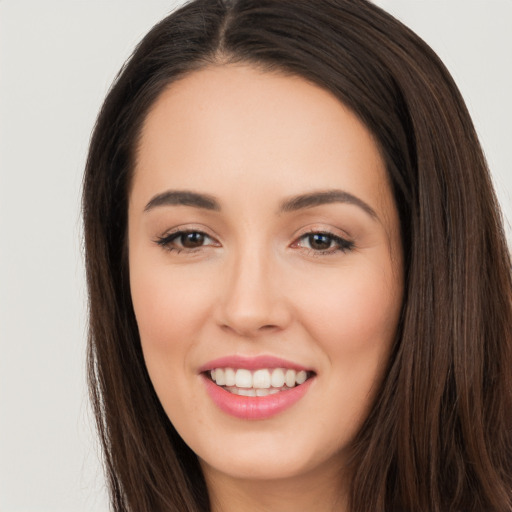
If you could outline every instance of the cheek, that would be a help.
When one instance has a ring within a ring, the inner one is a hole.
[[[155,390],[171,421],[192,417],[201,417],[196,412],[196,402],[199,403],[188,381],[192,365],[191,356],[199,343],[204,318],[208,316],[211,302],[206,289],[198,285],[192,277],[185,272],[171,271],[168,267],[155,264],[144,264],[133,256],[130,272],[130,280],[132,299],[138,326],[145,363]],[[190,396],[184,409],[183,396]]]
[[[402,294],[400,281],[391,279],[392,273],[388,268],[386,272],[378,266],[367,265],[359,271],[353,267],[344,269],[324,280],[317,280],[315,284],[322,282],[322,288],[317,288],[316,293],[307,293],[308,286],[303,286],[296,293],[297,303],[303,312],[304,322],[312,336],[330,357],[333,365],[345,365],[348,369],[355,368],[359,362],[362,368],[372,367],[366,362],[380,360],[386,357],[396,332],[401,306]]]
[[[130,271],[130,280],[132,299],[143,346],[148,346],[163,351],[176,350],[182,345],[188,345],[193,342],[195,335],[190,331],[201,324],[200,319],[208,315],[211,302],[207,288],[198,285],[197,279],[192,279],[187,273],[171,272],[168,268],[156,265],[138,265],[136,259]]]
[[[177,420],[193,417],[198,399],[188,380],[191,374],[193,354],[200,342],[204,319],[209,316],[211,301],[208,289],[198,285],[198,280],[186,272],[172,271],[167,265],[145,264],[133,257],[130,273],[131,294],[138,326],[145,363],[151,380],[162,405],[173,423]],[[183,396],[188,396],[187,405],[183,405]]]
[[[310,336],[330,361],[326,366],[326,387],[317,405],[316,414],[320,417],[326,409],[332,411],[331,425],[337,425],[335,435],[339,427],[345,436],[342,444],[355,435],[368,413],[374,395],[382,377],[395,336],[400,313],[402,297],[400,281],[394,282],[388,278],[389,274],[379,272],[367,267],[363,273],[355,272],[340,272],[339,279],[333,279],[324,285],[322,293],[312,294],[303,293],[297,296],[297,303],[303,312],[304,325],[308,330]],[[330,428],[325,424],[326,431]]]

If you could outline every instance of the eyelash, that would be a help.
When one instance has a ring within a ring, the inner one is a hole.
[[[172,245],[176,240],[186,235],[198,235],[202,236],[206,239],[210,239],[212,240],[214,239],[202,231],[198,230],[180,230],[161,237],[158,237],[156,241],[157,244],[162,247],[166,250],[170,252],[174,252],[178,254],[182,252],[191,253],[195,252],[205,246],[201,245],[193,248],[177,247]]]
[[[339,252],[346,253],[354,249],[354,242],[325,231],[310,231],[300,236],[296,241],[290,245],[294,248],[301,248],[307,251],[308,255],[317,256],[327,256],[335,254]],[[178,239],[187,235],[199,235],[207,239],[213,240],[213,238],[199,230],[180,230],[158,238],[154,241],[160,246],[166,250],[178,254],[184,252],[189,253],[193,253],[206,246],[203,244],[193,248],[179,247],[172,244]],[[301,240],[307,240],[311,246],[312,238],[316,236],[321,236],[326,237],[331,244],[335,244],[334,248],[330,247],[324,250],[305,247],[299,244]],[[215,244],[209,244],[207,245],[220,246],[217,241]]]
[[[292,245],[292,247],[300,247],[299,242],[302,240],[308,240],[311,246],[312,237],[319,236],[327,238],[330,244],[334,244],[334,247],[330,247],[325,250],[303,247],[302,248],[308,251],[308,254],[314,256],[329,256],[340,252],[345,253],[351,251],[354,247],[354,242],[325,231],[311,231],[300,236]]]

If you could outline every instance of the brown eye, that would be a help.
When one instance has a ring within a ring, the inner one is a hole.
[[[346,253],[354,248],[354,242],[350,241],[328,232],[311,232],[300,237],[292,246],[305,249],[311,251],[315,254],[320,255],[328,255],[335,254],[339,252]]]
[[[331,236],[326,234],[320,233],[316,233],[308,235],[308,242],[311,249],[322,251],[331,248],[333,240]]]
[[[204,245],[205,239],[205,234],[200,232],[187,232],[180,235],[180,242],[183,247],[190,249],[199,247]]]
[[[200,231],[179,231],[166,236],[157,238],[155,242],[160,246],[171,252],[194,251],[194,249],[199,249],[209,247],[218,247],[221,245],[215,239]]]

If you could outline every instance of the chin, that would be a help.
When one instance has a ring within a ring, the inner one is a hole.
[[[205,464],[210,469],[234,479],[258,481],[273,481],[284,480],[296,477],[309,472],[312,468],[308,467],[307,462],[302,460],[296,460],[292,457],[283,457],[281,453],[273,453],[262,458],[262,453],[246,456],[225,458],[222,460],[213,459],[209,461],[199,459],[204,470]]]
[[[206,469],[235,479],[264,481],[275,480],[285,480],[310,474],[321,468],[330,465],[341,468],[343,464],[343,457],[341,451],[334,453],[326,446],[318,445],[312,445],[308,439],[294,438],[293,434],[285,434],[274,432],[263,436],[236,434],[230,437],[229,443],[208,443],[202,446],[194,447],[204,471]]]

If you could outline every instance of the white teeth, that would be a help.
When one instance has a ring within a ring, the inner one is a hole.
[[[227,387],[223,388],[225,389],[231,393],[234,394],[242,396],[260,396],[256,393],[263,390],[256,390],[253,388],[245,389],[247,388],[239,388],[234,386],[232,387]],[[266,391],[268,390],[264,390],[262,391]]]
[[[273,388],[279,388],[283,386],[285,382],[285,375],[283,370],[279,368],[277,368],[273,370],[271,377],[271,384]]]
[[[215,382],[220,386],[224,386],[225,384],[225,374],[223,369],[219,368],[217,368],[215,372]]]
[[[307,372],[302,370],[298,372],[296,376],[296,383],[300,385],[301,384],[305,382],[307,378]]]
[[[256,390],[252,388],[248,389],[240,388],[238,388],[238,394],[241,396],[252,396],[250,397],[256,396]]]
[[[252,375],[250,370],[244,369],[237,369],[235,377],[235,386],[239,388],[252,388]],[[217,382],[218,385],[218,381]]]
[[[285,378],[285,383],[287,387],[294,387],[296,383],[296,374],[295,370],[289,369],[286,371]]]
[[[307,379],[307,372],[303,370],[297,371],[293,369],[276,368],[272,369],[260,369],[253,372],[247,369],[217,368],[210,371],[211,378],[218,386],[225,386],[233,393],[245,396],[264,396],[282,391],[304,383]]]
[[[236,374],[233,368],[226,368],[224,372],[225,380],[225,385],[228,386],[235,386],[236,380]]]
[[[253,377],[253,388],[266,389],[270,388],[271,384],[270,372],[266,369],[261,369],[263,370],[258,370],[254,372]]]

